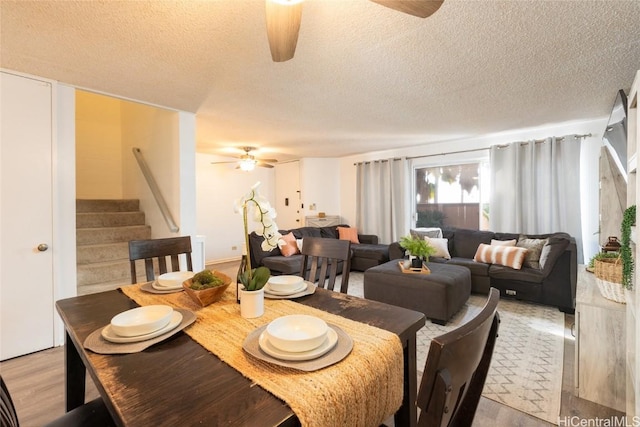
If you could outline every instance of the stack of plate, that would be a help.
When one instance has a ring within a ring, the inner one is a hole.
[[[259,338],[259,346],[264,352],[273,357],[284,360],[298,361],[315,359],[325,354],[335,347],[338,337],[336,331],[327,325],[323,320],[313,316],[305,315],[289,315],[280,317],[269,323]]]
[[[133,309],[120,313],[112,318],[110,324],[103,329],[101,334],[104,339],[111,342],[120,343],[126,343],[139,342],[157,337],[174,329],[181,323],[183,317],[181,313],[166,305],[151,305]]]
[[[157,278],[152,284],[153,288],[160,291],[164,291],[181,290],[183,282],[193,277],[194,273],[190,271],[177,271],[163,274],[157,277]]]
[[[267,283],[264,287],[264,292],[268,294],[279,296],[289,296],[306,290],[307,286],[302,277],[290,275],[282,275],[280,276],[274,276],[270,277]]]

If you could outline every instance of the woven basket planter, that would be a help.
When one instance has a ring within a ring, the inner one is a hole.
[[[618,259],[603,259],[594,261],[594,273],[598,287],[602,296],[610,300],[620,303],[626,303],[625,293],[622,284],[622,263],[619,257]]]

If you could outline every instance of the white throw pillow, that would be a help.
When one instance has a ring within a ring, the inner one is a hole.
[[[296,239],[296,244],[298,248],[298,249],[301,253],[303,244],[303,239]]]
[[[491,245],[494,246],[516,246],[517,241],[516,239],[508,240],[498,240],[492,239],[491,241]]]
[[[451,256],[448,250],[448,239],[444,238],[431,238],[425,236],[425,239],[430,245],[436,249],[436,253],[430,256],[439,257],[447,259],[451,259]]]

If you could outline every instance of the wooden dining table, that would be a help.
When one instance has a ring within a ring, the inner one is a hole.
[[[181,332],[138,353],[115,355],[96,354],[84,348],[84,340],[95,330],[108,324],[114,315],[139,305],[118,290],[97,293],[56,301],[56,308],[64,323],[66,332],[65,351],[65,394],[67,411],[84,404],[86,372],[90,375],[117,425],[142,427],[168,425],[296,426],[300,424],[295,414],[284,402],[260,387]],[[416,333],[425,323],[425,316],[419,312],[318,288],[314,294],[297,299],[299,303],[392,332],[400,338],[404,355],[404,385],[402,406],[394,416],[395,426],[414,426],[417,422],[416,396],[417,392],[416,347]]]

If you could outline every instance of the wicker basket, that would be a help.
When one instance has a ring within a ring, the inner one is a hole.
[[[594,273],[599,290],[603,297],[616,302],[625,304],[626,302],[624,290],[622,283],[622,264],[620,258],[610,259],[594,260]]]

